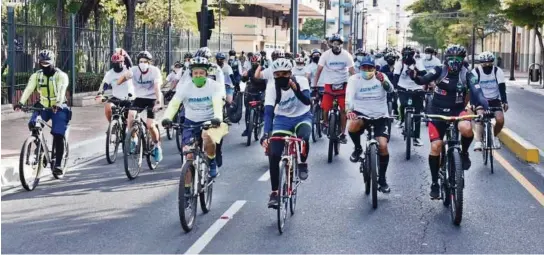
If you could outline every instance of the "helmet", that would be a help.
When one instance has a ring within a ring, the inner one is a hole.
[[[196,67],[202,67],[206,68],[206,69],[210,67],[210,65],[208,59],[204,57],[193,57],[195,58],[191,59],[190,69],[192,69]]]
[[[313,49],[312,50],[310,55],[312,55],[316,54],[316,53],[321,55],[321,51],[319,49],[315,48]]]
[[[493,62],[495,61],[495,57],[493,53],[491,52],[481,52],[483,53],[479,54],[478,59],[480,63],[486,63]]]
[[[153,59],[151,54],[147,51],[142,51],[138,53],[137,57],[137,61],[138,61],[142,58],[144,58],[148,60],[152,60]]]
[[[229,56],[235,56],[236,55],[236,51],[232,49],[228,52]]]
[[[360,67],[365,66],[370,66],[375,67],[375,63],[374,58],[370,57],[372,56],[366,55],[368,56],[364,56],[361,60],[357,60],[357,63],[358,61]]]
[[[392,52],[389,52],[385,54],[384,58],[386,61],[389,60],[396,60],[397,56]]]
[[[299,57],[295,59],[295,63],[298,64],[302,63],[303,65],[305,63],[305,59],[303,57]]]
[[[248,52],[247,54],[247,58],[250,59],[251,59],[252,55],[253,56],[255,55],[251,52]]]
[[[281,58],[285,58],[285,53],[279,50],[275,50],[272,54],[272,58],[276,58],[274,59]]]
[[[180,69],[183,65],[180,61],[176,61],[174,64],[174,67],[180,67]]]
[[[381,53],[376,53],[375,56],[375,58],[382,58],[383,56],[383,54]]]
[[[425,47],[424,52],[424,53],[429,54],[433,54],[435,51],[433,48],[428,46],[429,47]]]
[[[331,43],[335,41],[339,41],[342,45],[343,43],[343,37],[339,34],[334,34],[330,36],[329,39],[329,43]]]
[[[38,57],[38,62],[47,63],[50,65],[54,65],[55,63],[55,54],[50,50],[43,50],[39,52]]]
[[[415,54],[415,49],[411,46],[407,46],[402,49],[402,55],[405,56],[412,56],[412,58]]]
[[[290,71],[293,69],[293,65],[291,61],[285,58],[279,58],[273,62],[272,67],[273,72],[282,71]]]
[[[361,55],[365,56],[368,55],[364,49],[362,48],[358,48],[360,49],[357,49],[355,55],[358,56],[356,55]]]
[[[261,58],[262,57],[258,54],[256,54],[252,56],[251,55],[250,62],[255,63],[256,63],[260,62]]]
[[[124,62],[124,56],[118,53],[114,53],[111,57],[111,62],[118,63],[120,62]]]
[[[183,58],[185,59],[189,58],[193,58],[193,57],[192,53],[188,52],[186,53],[185,53]]]
[[[262,50],[263,51],[260,51],[261,56],[266,56],[266,51]]]
[[[445,55],[446,57],[451,56],[455,56],[466,57],[466,50],[463,46],[459,45],[449,45],[446,50],[445,53]]]
[[[293,59],[291,58],[293,57],[291,52],[286,52],[285,54],[285,58],[289,59]]]
[[[226,57],[224,53],[222,52],[218,52],[215,57],[217,60],[222,60],[226,59]]]
[[[195,52],[194,57],[198,57],[211,58],[212,55],[211,52],[208,47],[203,47],[199,49],[198,49],[196,53]]]

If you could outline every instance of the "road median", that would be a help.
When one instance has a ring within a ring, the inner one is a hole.
[[[534,163],[538,164],[540,159],[539,150],[538,148],[511,130],[507,128],[503,128],[501,132],[499,133],[498,137],[502,143],[504,145],[516,155],[520,159],[526,162],[530,163]]]

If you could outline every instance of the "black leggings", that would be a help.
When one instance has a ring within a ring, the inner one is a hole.
[[[269,156],[270,172],[272,192],[278,190],[279,182],[279,165],[285,144],[285,142],[281,140],[271,140],[269,146]],[[297,137],[303,139],[306,145],[306,151],[301,153],[301,163],[305,163],[307,159],[309,152],[310,145],[309,140],[312,130],[310,126],[305,124],[301,124],[295,131]],[[287,136],[286,134],[279,134],[279,133],[272,136],[280,137]]]
[[[418,114],[422,112],[423,108],[424,95],[424,91],[423,94],[416,94],[408,92],[399,91],[399,97],[401,105],[400,106],[400,111],[399,113],[401,118],[401,122],[404,122],[405,118],[404,113],[405,108],[408,104],[408,101],[411,96],[412,99],[412,105],[415,109],[415,113]],[[414,132],[414,138],[420,138],[420,127],[421,119],[420,117],[416,117],[413,119],[415,127]]]

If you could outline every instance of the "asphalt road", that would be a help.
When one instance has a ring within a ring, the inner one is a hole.
[[[523,137],[539,148],[541,151],[544,150],[544,137],[542,133],[544,129],[544,105],[543,96],[514,86],[508,86],[507,91],[510,110],[505,115],[505,126],[511,129],[519,135]]]
[[[544,253],[544,207],[502,166],[496,162],[495,174],[491,175],[489,169],[482,164],[480,154],[472,153],[472,169],[466,172],[465,211],[460,228],[452,225],[448,211],[440,201],[431,201],[428,196],[430,179],[427,161],[429,143],[426,139],[424,146],[415,149],[411,161],[404,160],[404,148],[398,129],[394,129],[390,147],[391,158],[388,174],[388,180],[392,190],[390,194],[379,193],[379,204],[376,210],[372,209],[370,198],[364,195],[362,178],[356,165],[349,162],[352,145],[344,145],[332,164],[326,164],[326,139],[311,144],[310,165],[310,177],[300,188],[296,215],[287,219],[285,234],[279,236],[276,224],[276,212],[265,207],[271,186],[266,176],[268,163],[261,148],[255,142],[249,148],[242,144],[241,127],[235,124],[224,142],[224,165],[214,187],[212,210],[204,216],[199,209],[196,225],[192,232],[184,234],[179,222],[177,200],[180,166],[179,156],[173,140],[164,142],[165,159],[156,171],[144,170],[136,180],[129,181],[122,170],[122,160],[108,166],[104,157],[93,158],[85,165],[81,165],[62,180],[43,181],[33,192],[14,190],[2,194],[2,253],[185,253],[189,248],[197,246],[203,248],[202,253]],[[505,149],[499,153],[540,190],[544,191],[543,176],[535,175],[530,166],[520,163]],[[214,236],[207,232],[216,221],[235,203],[242,206]],[[103,147],[101,143],[89,146],[89,154],[98,154]]]

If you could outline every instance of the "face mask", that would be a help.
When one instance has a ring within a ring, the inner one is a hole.
[[[122,71],[123,70],[123,66],[122,63],[113,63],[112,66],[113,70],[118,73]]]
[[[493,66],[483,66],[482,68],[485,74],[491,74],[492,69],[493,71]]]
[[[374,76],[375,72],[369,72],[361,71],[361,75],[363,79],[368,80],[372,79]]]
[[[176,73],[176,74],[180,72],[181,70],[181,68],[174,68],[174,73]]]
[[[430,60],[432,59],[432,54],[430,54],[426,53],[425,55],[425,59]]]
[[[54,65],[53,67],[52,65],[44,66],[40,65],[40,69],[42,70],[44,75],[50,77],[54,75],[55,71]]]
[[[318,63],[320,58],[321,57],[314,57],[312,58],[313,62]]]
[[[341,47],[339,46],[332,46],[332,52],[336,55],[340,54],[341,52]]]
[[[190,64],[189,60],[188,62],[187,60],[184,64],[185,67],[188,68]]]
[[[223,66],[224,62],[224,60],[217,60],[217,64],[220,66]]]
[[[289,89],[289,82],[290,78],[288,77],[277,77],[279,78],[275,78],[275,84],[280,88],[285,91]]]
[[[192,80],[195,85],[200,88],[201,87],[205,85],[207,78],[205,77],[193,77]]]
[[[139,63],[139,67],[141,71],[146,71],[149,67],[149,63]]]
[[[411,56],[405,56],[407,57],[403,57],[404,61],[405,64],[409,66],[413,64],[415,64],[415,59]]]
[[[449,71],[456,73],[460,71],[462,67],[462,61],[458,60],[459,59],[449,58],[451,59],[447,59],[446,62],[449,68]]]
[[[395,60],[388,60],[387,63],[389,66],[393,66],[395,64]]]
[[[364,57],[365,56],[356,56],[356,59],[360,61],[362,61]]]
[[[233,60],[234,58],[235,60],[235,56],[229,56],[229,59]]]

